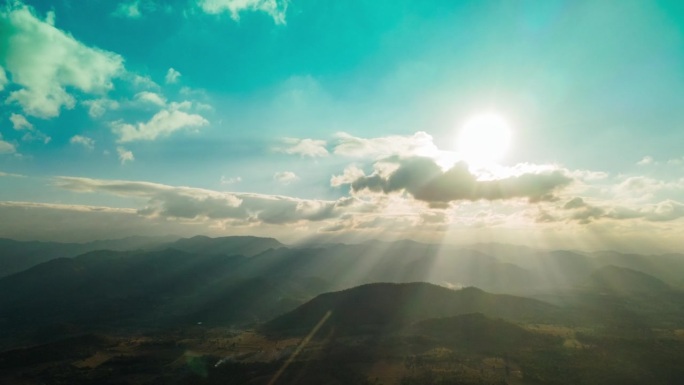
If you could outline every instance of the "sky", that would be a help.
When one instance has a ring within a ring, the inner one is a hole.
[[[83,241],[139,235],[254,235],[275,237],[286,242],[319,239],[339,242],[404,239],[455,244],[482,242],[516,243],[535,247],[646,252],[684,252],[684,47],[684,4],[680,1],[456,1],[360,0],[337,2],[310,0],[58,0],[50,1],[7,1],[0,4],[0,236],[24,240]]]

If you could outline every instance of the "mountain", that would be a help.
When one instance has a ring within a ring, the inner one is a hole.
[[[453,290],[426,283],[408,283],[404,284],[376,283],[361,286],[337,292],[322,294],[294,310],[266,323],[263,328],[264,332],[286,334],[303,335],[307,333],[329,313],[329,317],[322,327],[321,333],[332,330],[342,334],[354,334],[373,333],[384,330],[392,330],[404,327],[414,322],[431,318],[455,316],[455,315],[479,312],[489,316],[520,320],[547,319],[556,315],[557,308],[544,302],[515,296],[490,294],[473,287],[457,290]]]
[[[585,285],[591,288],[597,290],[614,294],[618,294],[648,292],[662,292],[671,289],[668,285],[661,280],[645,273],[627,268],[614,266],[604,266],[591,274]]]
[[[176,241],[159,247],[163,249],[168,248],[172,248],[190,253],[207,254],[240,255],[250,257],[264,252],[271,249],[276,249],[286,246],[273,238],[268,238],[249,236],[233,236],[212,238],[205,236],[196,236],[189,238],[183,238]]]
[[[408,334],[417,335],[430,338],[434,343],[438,343],[442,346],[460,349],[484,351],[500,350],[510,350],[539,345],[549,342],[550,338],[527,330],[510,322],[500,319],[492,319],[480,313],[474,313],[450,317],[429,319],[416,323],[408,330]]]
[[[159,237],[147,237],[138,236],[111,240],[101,240],[84,243],[71,243],[28,241],[18,241],[10,239],[0,238],[0,277],[11,275],[52,259],[74,257],[81,254],[96,250],[113,250],[120,251],[152,248],[178,238],[173,236]]]
[[[330,290],[326,282],[312,277],[293,280],[285,276],[272,275],[265,277],[242,274],[241,267],[252,258],[242,256],[211,254],[195,254],[173,249],[157,251],[95,251],[73,258],[57,258],[13,275],[0,279],[0,340],[16,338],[18,332],[32,332],[62,324],[76,325],[88,331],[103,327],[136,328],[140,329],[193,324],[200,322],[221,325],[241,325],[265,321],[292,309],[318,294]]]

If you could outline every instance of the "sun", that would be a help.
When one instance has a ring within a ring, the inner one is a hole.
[[[474,116],[465,122],[458,137],[458,150],[462,159],[472,167],[484,167],[492,165],[501,160],[506,153],[510,145],[511,139],[511,130],[509,125],[500,115],[493,113],[487,113]]]

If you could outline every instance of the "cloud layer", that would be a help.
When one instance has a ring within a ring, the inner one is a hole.
[[[300,199],[282,196],[251,193],[229,193],[189,187],[178,187],[146,182],[89,179],[90,178],[60,177],[55,179],[55,186],[75,192],[104,193],[133,198],[143,198],[148,202],[145,207],[138,210],[139,215],[190,220],[197,219],[232,220],[237,224],[276,224],[295,223],[301,221],[319,221],[336,217],[338,213],[336,208],[338,203],[334,201]]]

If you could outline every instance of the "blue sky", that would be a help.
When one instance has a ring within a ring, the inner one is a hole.
[[[0,236],[28,239],[83,240],[141,234],[273,235],[289,242],[313,236],[346,241],[376,238],[455,242],[500,240],[542,246],[588,248],[617,247],[682,251],[677,236],[684,226],[684,6],[680,1],[364,1],[326,2],[311,0],[62,1],[9,1],[0,7],[0,214]],[[497,164],[478,169],[459,152],[459,133],[468,122],[484,113],[498,115],[510,129],[512,142]]]

